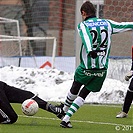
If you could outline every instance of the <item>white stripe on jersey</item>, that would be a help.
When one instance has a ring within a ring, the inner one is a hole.
[[[113,28],[113,33],[118,33],[128,31],[132,29],[129,28],[125,29],[121,29]]]
[[[83,44],[82,53],[82,58],[86,69],[88,69],[87,65],[88,67],[87,62],[88,62],[87,59],[88,61],[87,54],[86,50]]]
[[[112,20],[106,20],[108,21],[114,26],[120,26],[133,25],[133,22],[116,22]],[[126,31],[132,30],[132,28],[123,28],[125,27],[121,28],[123,27],[119,28],[112,27],[113,29],[113,33],[125,32]]]
[[[94,68],[97,66],[94,64],[96,64],[96,60],[92,58],[91,59],[91,67]],[[92,30],[98,31],[96,29],[96,27],[92,27]],[[97,43],[97,42],[96,41],[96,43]]]
[[[104,57],[103,56],[99,56],[99,61],[98,59],[99,63],[99,68],[104,68],[104,66],[102,62],[102,61]],[[104,40],[106,36],[104,32],[102,33],[101,34],[101,40]],[[105,27],[103,26],[101,26],[100,29],[101,30],[105,29]],[[102,47],[101,50],[103,50]]]
[[[116,22],[112,20],[107,19],[109,20],[108,21],[115,25],[121,25],[125,26],[126,25],[131,25],[129,24],[133,25],[133,22]]]
[[[82,23],[81,22],[80,26],[83,32],[85,41],[86,42],[87,50],[90,51],[92,50],[91,45],[90,39],[86,31],[85,25]]]
[[[96,63],[95,64],[96,60],[92,58],[91,59],[91,67],[94,68],[97,66],[95,65]]]
[[[107,62],[109,51],[111,43],[111,38],[110,37],[112,33],[112,29],[110,24],[106,19],[106,21],[108,24],[108,42],[106,51],[106,55],[104,56],[102,60],[102,65],[103,63],[104,67]]]

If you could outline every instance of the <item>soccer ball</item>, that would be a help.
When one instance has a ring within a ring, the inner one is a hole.
[[[29,116],[33,116],[34,115],[38,112],[38,107],[39,109],[38,103],[34,100],[32,99],[29,99],[25,100],[22,104],[22,111],[25,115]]]

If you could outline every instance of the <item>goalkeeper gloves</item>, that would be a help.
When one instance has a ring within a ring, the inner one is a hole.
[[[130,71],[126,74],[125,79],[126,81],[130,81],[129,80],[133,75],[133,71]]]
[[[97,57],[97,51],[95,50],[91,51],[90,51],[88,55],[94,59]]]

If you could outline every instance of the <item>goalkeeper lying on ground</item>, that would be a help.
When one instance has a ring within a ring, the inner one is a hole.
[[[41,99],[37,96],[36,96],[31,92],[23,90],[10,86],[5,83],[0,81],[0,123],[7,124],[11,124],[17,121],[18,117],[18,116],[12,107],[10,103],[21,103],[27,99],[34,97],[33,99],[38,103],[39,107],[40,108],[49,112],[53,113],[59,118],[61,118],[62,110],[58,105],[58,107],[48,103],[48,102],[45,101]]]
[[[124,102],[122,109],[122,111],[115,117],[118,118],[123,118],[127,117],[131,104],[133,100],[133,77],[132,79],[133,73],[133,61],[132,64],[131,71],[125,76],[125,80],[128,81],[129,81],[130,78],[132,78],[130,82],[129,89],[128,89],[125,97]]]

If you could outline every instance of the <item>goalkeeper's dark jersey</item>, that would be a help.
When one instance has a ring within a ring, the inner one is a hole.
[[[123,22],[121,23],[115,22],[111,20],[94,18],[88,18],[88,19],[82,22],[78,25],[78,28],[79,34],[82,40],[82,45],[81,49],[80,54],[81,67],[85,69],[94,69],[92,68],[100,69],[104,68],[107,69],[108,67],[108,58],[110,53],[111,41],[111,35],[117,33],[122,32],[133,29],[133,22]],[[97,52],[98,57],[94,59],[89,56],[88,55],[91,50],[96,50]]]

